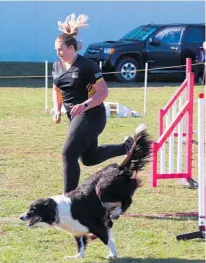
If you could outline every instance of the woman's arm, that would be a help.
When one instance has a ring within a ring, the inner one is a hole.
[[[98,105],[99,105],[107,98],[108,94],[108,88],[103,78],[101,78],[94,84],[91,86],[94,88],[95,92],[91,97],[87,99],[84,103],[75,105],[72,109],[71,111],[71,115],[74,117],[77,115],[84,113],[87,109],[90,109]],[[86,103],[87,107],[84,106]]]
[[[53,120],[57,123],[59,123],[61,120],[61,114],[62,100],[62,96],[61,91],[54,83],[53,85],[53,99],[54,113]]]
[[[93,95],[84,102],[85,103],[88,105],[87,109],[89,109],[101,104],[108,96],[109,92],[108,93],[108,88],[103,78],[102,78],[99,80],[94,84],[91,86],[94,88],[95,92]]]

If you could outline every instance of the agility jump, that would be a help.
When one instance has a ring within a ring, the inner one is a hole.
[[[187,59],[186,64],[186,78],[180,87],[165,107],[159,111],[159,139],[153,143],[152,150],[153,154],[152,157],[151,174],[152,186],[156,188],[158,179],[184,179],[192,188],[197,187],[197,183],[192,178],[192,154],[193,132],[193,116],[194,94],[194,74],[191,70],[191,59]],[[166,150],[166,146],[168,146],[167,152]]]
[[[154,141],[152,147],[151,176],[152,186],[156,188],[158,179],[184,179],[191,188],[198,188],[198,211],[199,231],[178,235],[176,240],[185,240],[197,238],[205,238],[206,222],[206,183],[204,162],[205,160],[205,104],[204,93],[200,93],[198,97],[198,178],[198,185],[192,178],[192,160],[193,126],[194,128],[193,119],[194,93],[194,74],[191,69],[191,59],[187,59],[186,66],[186,78],[175,94],[165,107],[159,111],[159,138],[155,143]],[[166,151],[166,146],[168,146],[168,151]],[[167,153],[168,159],[165,158]]]

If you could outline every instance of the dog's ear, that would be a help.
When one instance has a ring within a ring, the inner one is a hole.
[[[57,203],[53,200],[55,199],[49,198],[45,200],[43,205],[43,209],[42,214],[43,212],[43,222],[49,223],[47,224],[51,225],[55,223],[58,223],[59,221],[57,211]]]
[[[49,198],[45,200],[44,206],[45,206],[50,210],[52,210],[56,208],[56,202],[51,198]]]

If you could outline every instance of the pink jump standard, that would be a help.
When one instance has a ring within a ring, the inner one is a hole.
[[[153,142],[152,149],[152,167],[151,176],[152,186],[156,188],[158,179],[172,179],[183,178],[190,184],[197,187],[197,183],[192,178],[192,151],[193,129],[193,115],[194,93],[194,74],[191,70],[191,59],[188,58],[186,62],[186,78],[180,87],[165,107],[159,111],[159,139],[155,142]],[[168,146],[168,151],[166,151],[166,146]],[[177,137],[177,144],[175,144],[176,140]]]

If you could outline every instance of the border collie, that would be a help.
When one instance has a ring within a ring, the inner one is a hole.
[[[73,191],[67,194],[54,196],[47,199],[40,199],[32,202],[28,209],[19,219],[30,222],[27,224],[31,227],[40,222],[43,222],[58,228],[63,229],[73,234],[76,240],[78,249],[78,253],[75,257],[83,257],[87,244],[88,237],[91,233],[100,239],[109,249],[109,258],[117,258],[116,246],[111,233],[112,219],[117,219],[120,215],[128,209],[132,202],[132,197],[135,191],[141,184],[141,180],[137,178],[137,174],[145,165],[148,160],[150,154],[151,144],[145,125],[142,124],[136,128],[134,136],[134,144],[121,165],[115,163],[110,165],[91,176],[80,186]]]

